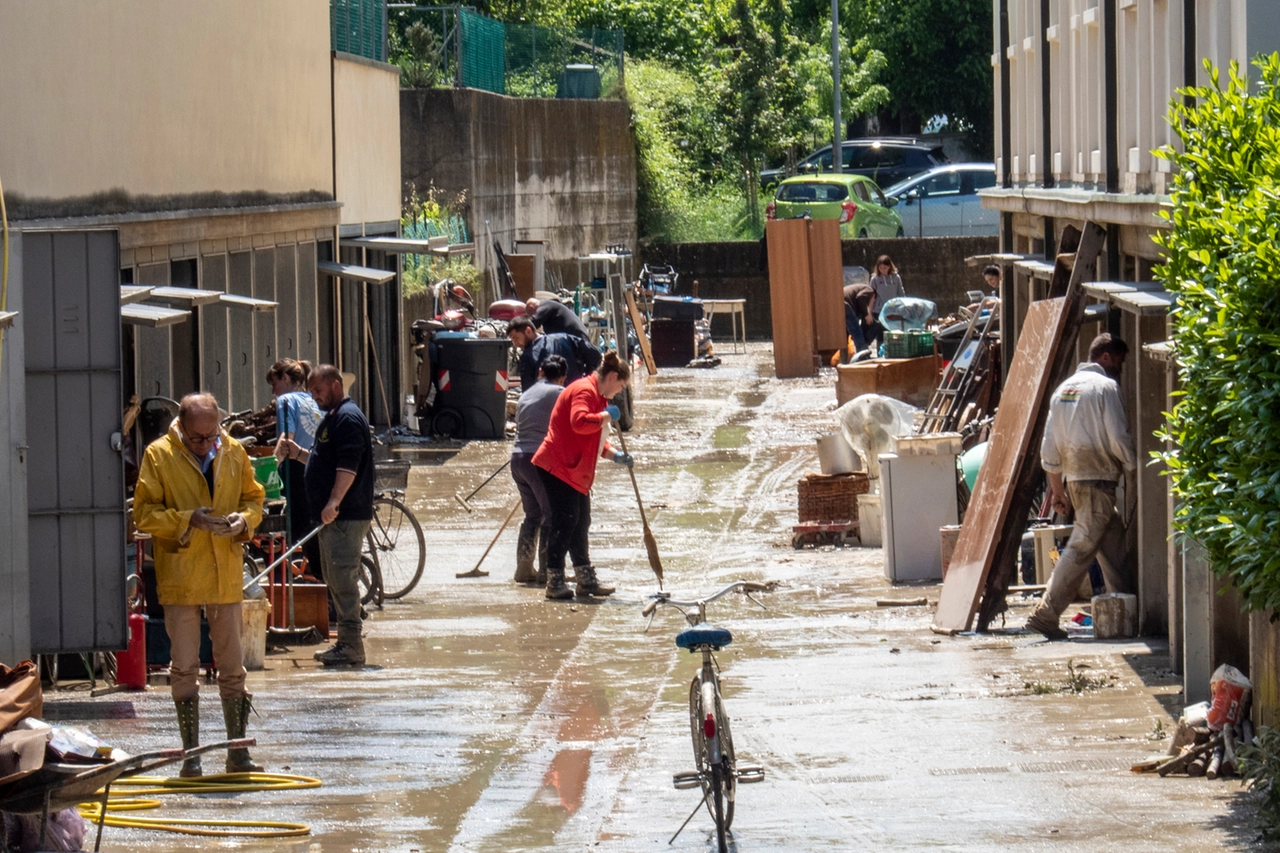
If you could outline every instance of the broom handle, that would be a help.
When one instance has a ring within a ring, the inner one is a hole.
[[[637,503],[642,520],[642,524],[647,527],[647,521],[643,504],[638,488],[633,466],[627,466],[637,501]],[[618,437],[623,453],[629,455],[626,445],[622,430],[618,428]]]
[[[515,513],[522,505],[522,501],[518,499],[513,505],[495,536],[480,558],[472,572],[478,570],[498,540],[509,524]]]

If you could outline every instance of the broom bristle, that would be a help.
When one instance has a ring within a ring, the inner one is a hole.
[[[658,580],[661,589],[663,578],[663,569],[658,551],[656,540],[649,527],[645,525],[643,537],[650,565]]]

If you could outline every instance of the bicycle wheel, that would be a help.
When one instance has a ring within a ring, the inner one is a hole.
[[[381,571],[384,586],[383,593],[384,599],[400,599],[413,590],[422,576],[425,566],[425,538],[420,525],[413,513],[397,499],[381,496],[374,500],[374,516],[365,546],[377,551],[376,562]]]
[[[358,583],[361,604],[381,607],[384,597],[382,575],[376,562],[367,555],[362,555]]]
[[[710,748],[703,729],[705,717],[702,702],[702,680],[700,672],[692,680],[690,690],[690,719],[695,761],[702,787],[704,801],[716,825],[720,853],[727,853],[727,834],[733,818],[733,795],[736,787],[734,778],[731,740],[721,736],[721,761],[711,762]],[[716,709],[717,726],[726,719],[721,706]]]

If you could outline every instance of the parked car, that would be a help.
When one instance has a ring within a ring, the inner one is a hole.
[[[898,183],[885,190],[885,194],[901,217],[906,236],[993,236],[999,233],[999,211],[982,207],[976,191],[996,185],[995,166],[991,163],[961,163],[936,167],[922,174]]]
[[[839,174],[792,177],[779,183],[775,197],[766,207],[766,218],[771,219],[786,219],[809,215],[815,219],[839,219],[841,238],[868,237],[894,237],[903,235],[903,226],[899,215],[891,208],[882,192],[872,179],[859,175]]]
[[[949,161],[941,148],[923,144],[910,137],[881,137],[850,140],[841,143],[843,173],[868,176],[883,188]],[[798,176],[832,172],[832,146],[825,146],[803,160],[797,166]],[[779,168],[761,171],[761,187],[768,188],[776,185],[786,177],[784,169]]]

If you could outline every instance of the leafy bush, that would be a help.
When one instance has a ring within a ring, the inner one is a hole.
[[[1280,788],[1277,784],[1280,780],[1280,734],[1270,727],[1261,726],[1256,734],[1254,744],[1239,746],[1236,752],[1237,768],[1258,809],[1263,836],[1271,841],[1280,838]]]
[[[1179,505],[1173,524],[1205,547],[1216,572],[1229,577],[1254,609],[1280,608],[1280,286],[1280,247],[1275,238],[1280,225],[1280,58],[1275,54],[1254,62],[1261,76],[1252,89],[1233,62],[1224,88],[1217,70],[1206,64],[1211,84],[1179,93],[1193,99],[1190,105],[1175,100],[1169,116],[1186,150],[1163,153],[1178,166],[1172,195],[1171,230],[1159,237],[1168,261],[1155,272],[1178,298],[1172,315],[1174,348],[1183,389],[1164,433],[1176,448],[1163,455]]]
[[[413,191],[405,205],[401,220],[401,232],[406,238],[421,239],[437,236],[447,236],[451,243],[469,242],[463,215],[466,201],[466,191],[451,196],[431,185],[424,198]],[[447,259],[419,254],[408,254],[403,257],[402,287],[405,294],[419,293],[441,279],[450,278],[474,290],[479,281],[479,271],[470,260],[457,257]]]

